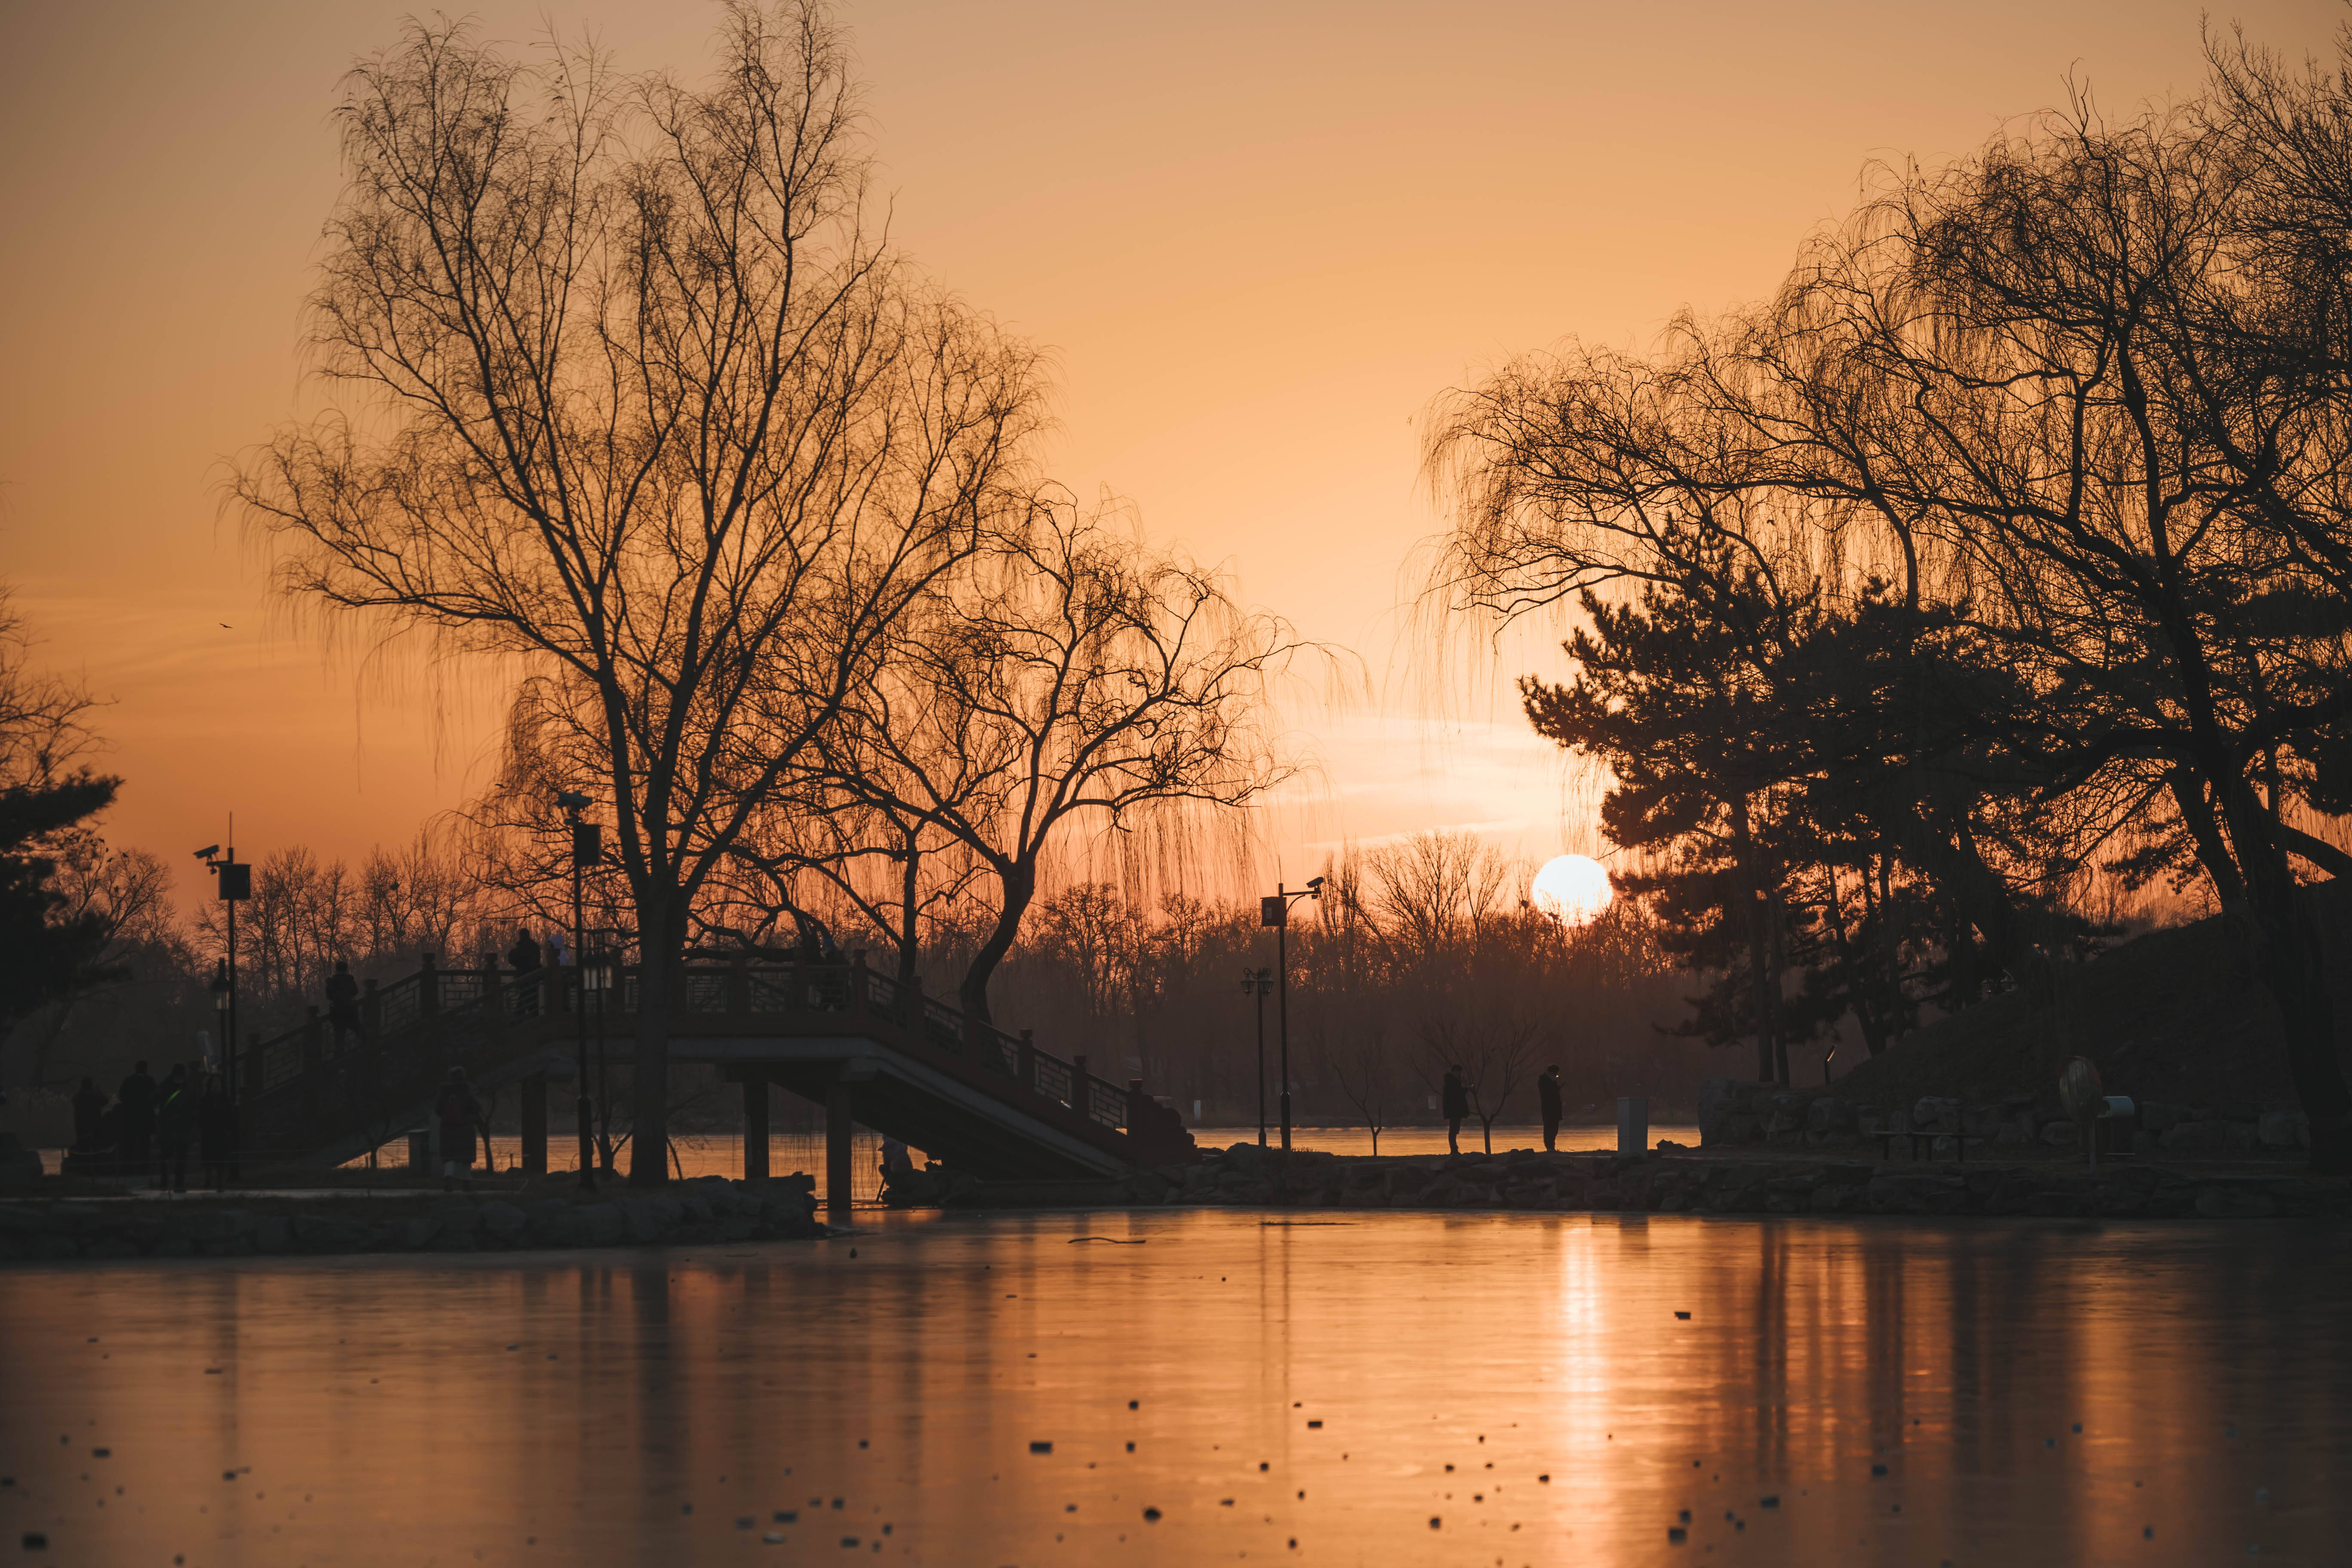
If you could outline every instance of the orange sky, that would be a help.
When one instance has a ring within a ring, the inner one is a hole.
[[[1325,770],[1318,800],[1267,818],[1270,861],[1296,879],[1336,839],[1465,825],[1530,856],[1601,848],[1554,754],[1490,691],[1439,719],[1398,635],[1410,553],[1441,521],[1416,484],[1416,419],[1434,395],[1505,356],[1570,334],[1639,345],[1680,305],[1713,310],[1769,291],[1806,229],[1843,212],[1871,157],[1948,158],[2058,95],[2072,67],[2114,108],[2194,89],[2200,74],[2198,0],[2010,4],[1525,4],[1115,5],[851,4],[898,237],[942,280],[1055,351],[1064,380],[1055,468],[1076,491],[1132,497],[1150,531],[1233,568],[1248,596],[1363,656],[1381,690],[1348,713],[1297,716]],[[495,690],[340,657],[263,600],[257,564],[215,507],[222,462],[302,408],[296,332],[319,230],[338,186],[330,111],[348,60],[393,38],[405,5],[387,2],[0,4],[0,561],[55,666],[87,676],[127,784],[109,834],[170,857],[219,839],[233,808],[246,856],[298,841],[347,858],[403,838],[481,779]],[[700,68],[711,16],[698,0],[498,0],[474,8],[488,36],[528,43],[546,16],[593,31],[626,67]],[[2280,47],[2322,48],[2347,11],[2321,0],[2215,7]],[[1548,637],[1507,646],[1500,672],[1559,666]]]

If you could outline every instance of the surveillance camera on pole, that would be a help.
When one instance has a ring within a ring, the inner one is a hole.
[[[1288,1068],[1286,994],[1287,984],[1286,942],[1287,914],[1290,904],[1302,897],[1318,900],[1325,878],[1318,876],[1298,890],[1278,885],[1277,893],[1261,900],[1261,924],[1277,931],[1277,977],[1281,1084],[1279,1099],[1282,1150],[1286,1157],[1291,1142],[1291,1081]]]
[[[216,1006],[222,1026],[221,1057],[226,1094],[233,1110],[237,1107],[239,1084],[236,1033],[237,1011],[236,904],[252,900],[251,865],[236,861],[233,843],[226,847],[216,843],[194,852],[216,879],[216,898],[227,905],[226,923],[226,953],[215,985]],[[232,1154],[231,1177],[241,1176],[241,1161]]]

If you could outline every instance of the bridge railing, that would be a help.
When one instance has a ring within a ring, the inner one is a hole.
[[[418,972],[386,984],[365,982],[360,1031],[338,1033],[314,1006],[307,1022],[268,1040],[253,1037],[241,1058],[241,1090],[250,1109],[273,1124],[294,1127],[318,1114],[320,1085],[347,1076],[348,1058],[362,1055],[365,1078],[382,1083],[437,1079],[446,1063],[472,1054],[446,1039],[450,1036],[489,1035],[527,1018],[576,1016],[583,1003],[616,1019],[635,1016],[644,987],[640,965],[620,966],[611,973],[609,992],[583,992],[578,968],[562,965],[522,974],[495,967],[444,969],[427,953]],[[887,1019],[928,1045],[1113,1131],[1132,1129],[1140,1087],[1094,1077],[1084,1056],[1063,1058],[1037,1047],[1027,1034],[1012,1035],[925,994],[922,987],[867,967],[861,957],[846,963],[690,963],[674,970],[673,1007],[684,1016],[864,1014]]]

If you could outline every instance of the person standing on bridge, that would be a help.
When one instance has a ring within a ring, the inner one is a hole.
[[[528,929],[519,929],[516,942],[506,955],[515,973],[514,1006],[518,1016],[536,1015],[538,993],[537,982],[542,961],[539,943],[529,936]]]
[[[476,1133],[483,1120],[481,1107],[469,1084],[462,1067],[452,1067],[436,1104],[446,1190],[470,1189]]]
[[[1467,1089],[1461,1068],[1457,1065],[1447,1068],[1442,1088],[1443,1111],[1448,1124],[1449,1152],[1455,1155],[1459,1155],[1458,1139],[1463,1122],[1470,1112]]]
[[[347,961],[337,959],[332,973],[326,983],[325,992],[335,1051],[341,1052],[347,1036],[357,1036],[362,1031],[359,1002],[360,989],[357,980],[350,973]]]
[[[1555,1064],[1547,1067],[1537,1079],[1537,1085],[1546,1152],[1555,1152],[1557,1136],[1561,1119],[1561,1102],[1559,1068]]]

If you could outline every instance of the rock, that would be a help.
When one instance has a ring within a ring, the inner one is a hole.
[[[2304,1112],[2265,1112],[2257,1124],[2259,1141],[2265,1148],[2301,1148],[2308,1146],[2308,1118]]]
[[[2251,1152],[2259,1146],[2257,1121],[2231,1120],[2220,1123],[2223,1130],[2223,1146],[2227,1151],[2234,1152]]]
[[[2263,1217],[2278,1214],[2277,1201],[2272,1194],[2258,1187],[2239,1184],[2208,1184],[2200,1187],[2194,1210],[2200,1217],[2216,1218]]]
[[[494,1199],[483,1205],[479,1212],[482,1226],[488,1235],[502,1243],[511,1246],[520,1244],[529,1223],[529,1217],[522,1209],[500,1200]]]
[[[580,1206],[574,1211],[587,1229],[587,1239],[590,1245],[607,1246],[619,1244],[629,1236],[631,1219],[617,1203],[608,1201]]]
[[[1956,1097],[1923,1096],[1916,1102],[1911,1112],[1913,1126],[1916,1131],[1950,1133],[1960,1131],[1961,1103]]]
[[[1836,1134],[1851,1132],[1856,1129],[1859,1118],[1855,1108],[1832,1097],[1825,1096],[1813,1100],[1806,1113],[1805,1127],[1808,1133]]]
[[[2143,1129],[2159,1133],[2167,1131],[2189,1120],[2187,1113],[2180,1108],[2170,1103],[2143,1102],[2139,1107],[2139,1121]]]
[[[181,1216],[178,1228],[183,1235],[194,1241],[214,1243],[248,1236],[255,1228],[256,1217],[250,1211],[192,1208]]]
[[[257,1215],[253,1237],[256,1251],[266,1254],[284,1253],[292,1247],[292,1227],[289,1218],[284,1215]]]
[[[2040,1133],[2040,1141],[2049,1146],[2062,1148],[2074,1147],[2077,1142],[2077,1128],[2072,1121],[2054,1121],[2042,1125]]]
[[[347,1219],[298,1214],[290,1217],[291,1240],[296,1250],[309,1253],[346,1252],[359,1249],[365,1246],[370,1235],[365,1227]]]
[[[1730,1122],[1741,1108],[1740,1098],[1732,1080],[1726,1079],[1712,1079],[1703,1084],[1696,1100],[1696,1118],[1700,1130],[1701,1147],[1734,1141],[1729,1138]]]
[[[2220,1152],[2223,1148],[2226,1137],[2225,1124],[2216,1121],[2183,1121],[2160,1135],[2161,1146],[2168,1153],[2196,1155]]]

